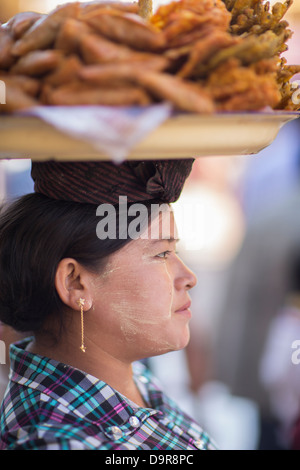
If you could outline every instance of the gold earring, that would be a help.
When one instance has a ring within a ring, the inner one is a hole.
[[[80,346],[81,351],[85,353],[86,352],[86,348],[84,342],[84,313],[83,308],[85,303],[85,299],[80,298],[78,302],[77,302],[80,308],[81,318],[81,348]]]

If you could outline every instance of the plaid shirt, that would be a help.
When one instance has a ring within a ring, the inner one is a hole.
[[[134,363],[134,378],[148,407],[143,408],[136,405],[102,381],[77,369],[50,359],[30,353],[25,350],[31,339],[26,339],[11,346],[11,369],[10,380],[0,412],[0,449],[27,450],[37,449],[46,450],[180,450],[215,449],[214,445],[206,433],[189,417],[178,408],[174,402],[164,395],[145,366],[139,363]]]

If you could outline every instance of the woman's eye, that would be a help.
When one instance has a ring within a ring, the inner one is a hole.
[[[166,259],[171,252],[172,251],[166,250],[168,251],[165,251],[157,255],[156,256],[160,258]]]

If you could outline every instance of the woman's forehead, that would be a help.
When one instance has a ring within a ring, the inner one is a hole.
[[[148,227],[148,232],[147,232],[149,240],[157,240],[165,239],[169,240],[169,239],[173,240],[178,238],[178,234],[175,220],[173,210],[168,205],[163,211],[159,213],[160,214],[151,221]]]

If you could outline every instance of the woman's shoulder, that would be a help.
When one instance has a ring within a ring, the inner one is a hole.
[[[86,429],[88,423],[81,421],[76,415],[72,415],[67,407],[48,396],[34,389],[23,387],[18,384],[10,384],[7,390],[6,395],[2,404],[0,426],[0,450],[24,450],[39,449],[43,450],[60,449],[72,450],[79,449],[91,449],[97,447],[102,444],[99,433],[96,444],[95,438],[89,439],[90,430]]]

